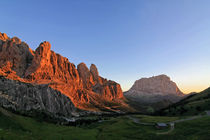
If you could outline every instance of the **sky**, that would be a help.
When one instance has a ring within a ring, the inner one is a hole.
[[[162,74],[168,75],[178,86],[184,93],[197,92],[201,91],[210,86],[210,0],[56,0],[45,1],[41,0],[1,0],[1,13],[0,32],[5,33],[11,37],[16,36],[27,43],[31,48],[35,50],[41,42],[46,40],[50,42],[54,51],[68,58],[69,61],[77,65],[81,62],[85,62],[89,68],[91,62],[97,66],[100,74],[102,76],[115,81],[121,84],[123,91],[128,90],[133,84],[137,80],[143,77],[149,77]]]

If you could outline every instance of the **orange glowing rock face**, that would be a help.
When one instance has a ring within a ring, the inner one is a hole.
[[[98,70],[94,64],[92,64],[89,70],[83,62],[76,67],[73,63],[69,63],[68,59],[52,51],[51,50],[51,44],[46,41],[40,44],[38,48],[34,51],[30,49],[26,43],[22,42],[16,37],[11,38],[13,39],[8,38],[6,34],[0,34],[0,74],[8,78],[15,80],[37,84],[47,84],[54,89],[59,91],[69,97],[77,108],[88,110],[92,110],[96,111],[99,108],[105,108],[109,110],[109,107],[106,106],[106,102],[117,102],[126,106],[122,99],[124,99],[123,94],[121,88],[119,84],[113,81],[109,81],[99,76]]]

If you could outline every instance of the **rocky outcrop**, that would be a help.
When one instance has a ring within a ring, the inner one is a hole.
[[[25,73],[25,78],[31,80],[31,81],[48,80],[56,80],[67,83],[73,80],[75,83],[79,83],[79,76],[74,64],[70,63],[67,58],[61,56],[61,55],[54,53],[56,52],[51,51],[51,45],[50,43],[45,41],[46,42],[41,43],[34,53],[34,57],[31,63],[30,68],[29,66]]]
[[[64,117],[71,118],[71,117],[76,115],[76,109],[71,101],[68,97],[53,89],[46,85],[34,85],[27,83],[25,83],[4,78],[2,75],[0,78],[0,105],[4,107],[4,108],[8,108],[13,110],[19,112],[25,113],[35,111],[45,112],[46,114],[53,115],[53,117],[59,116],[60,117]]]
[[[87,66],[85,65],[87,64],[81,63],[77,66],[77,69],[79,73],[79,75],[83,83],[84,88],[89,89],[93,86],[92,85],[96,84],[95,83],[93,79],[93,76],[90,72]]]
[[[103,96],[104,97],[108,100],[111,100],[116,98],[117,99],[123,98],[123,94],[120,86],[120,85],[115,82],[111,81],[106,81],[102,84],[104,85],[100,85],[98,82],[93,88],[93,91],[100,94],[100,92]],[[118,93],[122,93],[122,94],[120,94]]]
[[[4,39],[2,40],[0,40],[0,66],[1,68],[4,67],[8,69],[8,70],[10,69],[14,71],[15,71],[18,76],[23,77],[26,70],[30,64],[33,58],[33,52],[28,46],[26,43],[22,42],[16,37],[9,39],[8,37],[4,37]],[[5,34],[4,36],[6,36]]]
[[[0,40],[5,41],[9,39],[7,35],[8,34],[2,33],[0,33]]]
[[[131,88],[131,89],[126,92],[124,92],[124,96],[134,104],[131,104],[135,107],[140,105],[141,110],[147,110],[147,108],[152,106],[153,108],[157,110],[168,106],[169,105],[178,101],[184,97],[184,95],[173,81],[171,81],[169,77],[165,75],[161,75],[157,76],[154,76],[150,78],[143,78],[139,80],[137,80]]]
[[[10,38],[5,34],[0,34],[0,74],[10,79],[33,84],[40,85],[44,84],[53,89],[59,91],[63,94],[70,98],[74,105],[78,108],[85,110],[97,111],[105,109],[109,110],[107,106],[109,103],[107,102],[118,102],[120,107],[123,103],[123,94],[120,85],[113,81],[109,81],[99,76],[99,73],[96,66],[92,64],[89,69],[84,63],[79,64],[77,67],[66,58],[56,53],[51,50],[51,45],[49,42],[45,41],[40,44],[38,48],[34,51],[29,48],[28,45],[16,37]]]
[[[93,80],[97,83],[102,84],[103,83],[102,79],[103,80],[99,75],[99,73],[97,67],[93,64],[91,64],[90,69],[90,73],[92,74],[93,78]]]
[[[86,89],[90,89],[96,93],[100,94],[103,97],[108,100],[118,99],[123,98],[123,94],[120,85],[113,81],[107,80],[99,76],[98,70],[94,64],[91,64],[90,71],[84,63],[82,63],[77,66],[78,68],[79,75],[83,82],[83,84]]]
[[[157,76],[154,76],[150,78],[143,78],[139,80],[137,80],[131,88],[130,91],[135,90],[135,91],[150,94],[155,94],[166,95],[171,94],[175,95],[182,96],[183,94],[177,86],[173,81],[171,81],[169,77],[165,75],[161,75]]]

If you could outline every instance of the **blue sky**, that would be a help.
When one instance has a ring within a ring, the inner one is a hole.
[[[132,85],[134,81],[143,77],[148,77],[161,74],[167,74],[171,79],[177,83],[181,90],[185,92],[200,91],[210,86],[210,1],[208,0],[70,0],[66,1],[58,0],[45,1],[37,0],[13,0],[11,1],[1,1],[1,13],[0,32],[6,32],[10,37],[17,36],[22,40],[29,44],[32,49],[36,49],[41,42],[47,40],[52,44],[52,50],[64,56],[77,65],[81,62],[85,62],[88,66],[92,63],[96,64],[102,76],[116,81],[120,83],[124,91],[129,89]]]

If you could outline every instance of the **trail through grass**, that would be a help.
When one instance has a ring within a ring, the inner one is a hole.
[[[170,129],[162,130],[158,130],[153,126],[146,126],[133,122],[133,120],[129,119],[125,116],[121,116],[116,118],[111,118],[107,121],[94,123],[90,125],[84,125],[75,127],[73,126],[63,126],[44,122],[40,122],[34,119],[29,117],[25,117],[13,114],[12,113],[7,116],[4,114],[0,113],[0,139],[13,140],[59,140],[135,140],[139,139],[152,140],[160,140],[164,139],[169,140],[189,140],[193,139],[198,140],[204,140],[210,138],[210,117],[206,117],[185,122],[181,122],[175,126],[174,131],[169,134],[164,135],[157,135],[157,132],[164,132]],[[151,116],[133,115],[143,122],[157,122],[173,121],[179,119],[179,117],[157,117]]]

